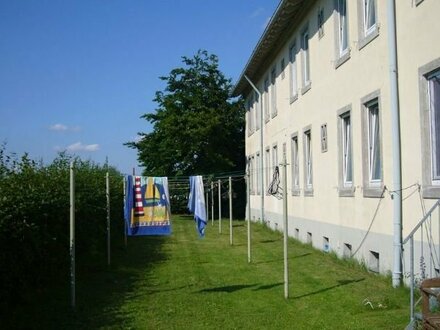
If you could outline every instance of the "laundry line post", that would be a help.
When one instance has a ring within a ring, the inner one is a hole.
[[[70,267],[71,301],[71,306],[74,310],[76,304],[75,283],[76,285],[75,270],[75,184],[74,165],[73,160],[70,164],[70,250]]]
[[[110,266],[111,260],[111,245],[110,224],[110,186],[109,173],[107,170],[106,177],[106,199],[107,219],[107,262],[108,266]]]
[[[124,175],[123,180],[123,207],[124,213],[123,217],[124,221],[124,239],[125,247],[127,247],[127,231],[128,227],[127,226],[127,222],[125,218],[126,197],[126,178]]]
[[[211,211],[212,223],[212,227],[214,224],[214,184],[212,180],[211,183]]]
[[[232,213],[232,180],[230,176],[229,179],[229,208],[230,226],[230,245],[233,245],[233,234]]]
[[[248,210],[247,225],[248,253],[248,263],[251,263],[251,212],[250,193],[250,171],[248,167],[247,174],[247,196]]]
[[[206,213],[206,221],[210,220],[209,219],[209,205],[208,192],[208,188],[205,193],[205,197],[206,205],[205,203]]]
[[[283,243],[284,247],[284,296],[286,300],[289,296],[289,290],[288,285],[289,287],[288,264],[288,225],[287,202],[287,166],[286,155],[284,152],[283,160],[283,164],[280,165],[283,167],[283,217],[284,223],[283,227],[284,231]]]
[[[218,183],[218,207],[219,225],[219,234],[223,233],[222,232],[221,215],[221,181],[219,178]]]

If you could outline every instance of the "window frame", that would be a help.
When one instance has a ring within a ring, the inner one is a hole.
[[[271,70],[270,75],[270,100],[271,106],[270,104],[271,110],[271,117],[274,118],[277,114],[277,101],[276,82],[276,76],[277,72],[276,69],[276,65],[274,65]]]
[[[334,0],[335,6],[335,59],[335,69],[336,69],[351,58],[351,51],[349,37],[349,31],[347,5],[347,0]],[[345,4],[344,11],[345,9],[344,15],[342,15],[341,2]],[[343,40],[347,41],[346,42],[346,48],[342,49]],[[342,28],[342,24],[344,25],[344,29]],[[344,33],[341,32],[344,31]]]
[[[271,164],[270,147],[268,146],[266,146],[265,151],[265,165],[266,163],[265,170],[265,181],[266,183],[265,188],[269,187],[271,180],[270,172],[271,168]],[[266,195],[269,195],[269,193],[266,188],[265,190],[266,191]]]
[[[339,181],[338,192],[340,197],[353,197],[355,192],[354,177],[353,152],[353,127],[352,108],[351,104],[342,108],[337,111],[338,133],[338,144],[339,174]],[[348,181],[346,177],[348,165],[351,167],[351,181]],[[348,137],[349,145],[347,145],[347,140],[346,119],[349,118],[350,123],[349,128]],[[350,163],[351,164],[347,164],[347,158],[350,158]],[[346,156],[347,153],[350,153],[351,157]],[[347,147],[349,149],[347,152]]]
[[[378,13],[377,0],[358,0],[358,32],[359,36],[358,45],[359,50],[363,48],[373,40],[379,35],[379,26]],[[367,28],[366,23],[367,15],[366,10],[366,6],[367,2],[371,2],[374,6],[374,10],[375,22],[371,27]]]
[[[311,124],[303,129],[303,142],[304,164],[304,196],[313,196],[313,160],[312,129]]]
[[[324,14],[324,7],[320,7],[318,10],[317,18],[318,36],[320,40],[324,35],[324,21],[325,23]]]
[[[264,98],[263,102],[264,106],[264,115],[265,123],[267,123],[270,119],[270,106],[269,93],[270,83],[269,76],[266,76],[266,79],[265,77],[263,85],[264,91]]]
[[[363,183],[363,191],[364,197],[383,197],[382,193],[384,184],[384,172],[383,153],[382,122],[381,118],[382,116],[380,91],[376,90],[361,99],[362,123],[362,133],[363,141],[362,145]],[[370,114],[373,107],[377,104],[377,120],[378,128],[374,127],[377,134],[378,141],[374,140],[371,134],[371,118]],[[379,173],[381,178],[377,179],[372,177],[374,163],[374,159],[378,160],[380,167]],[[374,146],[379,148],[378,158],[374,158],[376,149],[372,150]],[[373,146],[369,146],[374,142]]]
[[[296,42],[293,42],[289,47],[289,83],[290,103],[292,103],[298,99],[298,92],[297,65],[296,54],[297,56]]]
[[[431,111],[430,88],[429,80],[435,75],[440,75],[440,57],[419,68],[419,96],[421,125],[422,165],[422,196],[425,198],[440,198],[440,179],[438,182],[433,176],[433,151]]]
[[[311,88],[311,84],[310,55],[310,38],[308,24],[302,29],[301,35],[301,51],[302,57],[301,55],[302,63],[302,86],[301,93],[304,94]]]
[[[292,180],[291,185],[292,183],[292,195],[295,196],[299,196],[300,194],[300,179],[299,172],[300,168],[299,157],[299,149],[298,132],[296,132],[292,134],[290,139],[291,143],[291,169],[292,173],[291,174]]]

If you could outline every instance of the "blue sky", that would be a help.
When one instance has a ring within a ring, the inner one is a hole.
[[[123,173],[131,173],[134,166],[139,174],[136,151],[123,146],[124,142],[135,139],[138,132],[150,132],[151,128],[147,121],[139,118],[142,114],[155,111],[156,105],[152,100],[156,91],[163,90],[165,86],[159,77],[167,75],[174,68],[181,66],[181,56],[192,56],[201,48],[219,56],[221,71],[235,82],[239,77],[279,0],[89,0],[0,0],[0,143],[6,142],[8,151],[20,155],[27,151],[32,158],[49,163],[61,149],[85,159],[91,159],[102,164],[106,158]]]

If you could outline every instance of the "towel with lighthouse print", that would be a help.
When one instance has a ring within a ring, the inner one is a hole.
[[[134,176],[128,175],[126,183],[126,194],[124,212],[125,217],[127,234],[128,236],[149,235],[167,235],[171,234],[170,217],[171,217],[170,210],[168,183],[167,177],[156,177]]]

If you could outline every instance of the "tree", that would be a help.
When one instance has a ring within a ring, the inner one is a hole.
[[[172,176],[215,173],[239,170],[244,170],[245,165],[244,148],[244,107],[241,99],[231,100],[230,95],[232,88],[231,80],[226,78],[219,69],[217,56],[199,50],[193,58],[182,57],[183,67],[173,69],[168,76],[159,78],[167,83],[165,90],[156,92],[154,100],[159,106],[154,113],[147,113],[140,117],[153,124],[153,131],[149,133],[138,133],[141,137],[141,141],[125,143],[130,147],[137,150],[139,163],[145,168],[144,174],[155,176]]]

